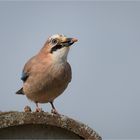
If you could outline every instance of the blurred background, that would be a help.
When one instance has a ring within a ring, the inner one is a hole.
[[[59,112],[87,124],[94,129],[105,139],[140,139],[140,58],[140,2],[124,2],[120,1],[116,2],[94,1],[71,1],[67,2],[61,1],[41,1],[43,2],[35,1],[18,1],[20,2],[12,1],[0,1],[0,111],[7,111],[12,110],[19,111],[23,111],[24,106],[27,105],[31,106],[33,111],[35,108],[35,104],[27,99],[25,96],[15,95],[15,93],[22,85],[22,81],[20,80],[22,69],[27,60],[38,52],[45,42],[48,37],[57,33],[63,34],[69,37],[75,37],[79,39],[79,42],[75,43],[71,49],[68,60],[71,65],[73,73],[73,77],[72,81],[64,94],[63,94],[55,100],[55,106]],[[50,104],[42,104],[41,107],[46,111],[50,111]]]

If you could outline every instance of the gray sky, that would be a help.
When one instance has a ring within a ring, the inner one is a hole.
[[[77,37],[79,40],[72,48],[68,59],[72,67],[73,73],[73,78],[71,83],[65,93],[55,100],[55,106],[61,113],[81,121],[93,128],[103,137],[112,139],[127,138],[140,138],[140,55],[140,2],[71,2],[54,2],[0,2],[0,83],[0,110],[4,111],[15,110],[22,111],[25,105],[30,105],[34,111],[35,107],[34,103],[27,100],[25,96],[19,96],[14,94],[22,85],[22,81],[20,80],[22,68],[27,60],[38,52],[45,42],[48,36],[58,33],[62,33],[70,37]],[[50,107],[49,103],[41,106],[46,111],[50,111]]]

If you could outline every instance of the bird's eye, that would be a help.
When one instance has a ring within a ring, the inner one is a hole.
[[[56,39],[52,39],[51,42],[53,44],[57,44],[58,42],[58,40]]]

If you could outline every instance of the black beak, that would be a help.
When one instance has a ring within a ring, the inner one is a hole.
[[[70,46],[79,40],[75,38],[67,38],[65,42],[62,42],[63,46],[69,47]]]

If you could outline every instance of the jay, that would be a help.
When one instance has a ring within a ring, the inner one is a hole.
[[[71,67],[69,63],[67,61],[67,56],[70,49],[70,46],[74,43],[78,41],[76,38],[67,38],[66,36],[58,34],[56,34],[52,36],[48,38],[48,39],[41,50],[26,63],[23,69],[21,80],[23,81],[23,85],[21,89],[16,92],[16,94],[19,94],[26,95],[27,98],[32,101],[35,102],[36,106],[36,111],[39,112],[41,111],[41,108],[39,108],[38,103],[50,103],[52,107],[52,113],[58,113],[54,106],[53,102],[55,98],[62,94],[67,87],[72,77]]]

